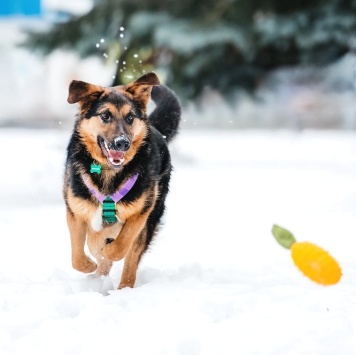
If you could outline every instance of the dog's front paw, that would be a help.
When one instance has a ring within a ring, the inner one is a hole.
[[[95,271],[97,267],[97,264],[89,258],[88,257],[84,257],[86,258],[74,259],[72,261],[72,265],[75,270],[85,273],[90,273]]]
[[[103,256],[108,259],[112,261],[117,261],[122,259],[122,258],[119,252],[118,252],[116,244],[114,242],[110,242],[110,243],[105,245],[102,249],[101,251]]]

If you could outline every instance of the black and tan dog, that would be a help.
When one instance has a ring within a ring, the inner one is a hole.
[[[177,132],[181,111],[178,99],[172,91],[159,83],[158,77],[153,73],[149,73],[128,85],[108,88],[79,81],[72,81],[69,87],[68,103],[79,103],[80,108],[67,150],[64,190],[64,195],[67,208],[67,219],[71,238],[72,254],[72,264],[75,269],[86,273],[95,272],[99,275],[105,275],[109,273],[113,262],[125,258],[124,266],[119,288],[134,286],[137,268],[141,257],[146,250],[156,231],[165,208],[165,199],[168,192],[171,169],[171,161],[167,145]],[[151,96],[157,106],[148,118],[147,106]],[[84,249],[86,240],[91,254],[96,259],[96,263],[86,255]]]

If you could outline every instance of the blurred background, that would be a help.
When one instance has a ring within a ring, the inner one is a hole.
[[[0,64],[0,127],[57,127],[72,126],[75,109],[66,102],[68,84],[73,78],[107,86],[129,82],[150,70],[156,71],[162,81],[174,89],[181,99],[185,111],[183,128],[283,128],[298,130],[309,128],[354,130],[356,126],[355,97],[356,87],[356,0],[326,0],[286,2],[282,0],[163,0],[2,0],[0,4]]]

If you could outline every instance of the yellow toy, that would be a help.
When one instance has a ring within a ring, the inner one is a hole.
[[[337,283],[341,277],[341,268],[337,262],[328,252],[313,244],[308,242],[297,242],[292,233],[285,229],[277,225],[273,225],[272,229],[272,233],[280,245],[291,250],[291,255],[295,264],[304,275],[317,283],[324,285],[332,285]]]

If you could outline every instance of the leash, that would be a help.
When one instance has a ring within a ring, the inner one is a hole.
[[[115,192],[114,194],[107,196],[101,193],[91,185],[87,176],[82,175],[82,179],[84,183],[90,192],[102,205],[102,217],[107,223],[111,224],[117,222],[116,211],[116,205],[131,189],[134,185],[137,180],[139,174],[135,174],[135,175],[128,179],[125,183],[122,188]]]

